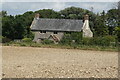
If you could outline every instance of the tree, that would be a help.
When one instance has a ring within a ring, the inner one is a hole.
[[[14,31],[14,39],[20,39],[24,38],[25,32],[26,34],[25,23],[26,23],[23,17],[21,16],[23,15],[17,15],[15,16],[14,27],[13,25]]]
[[[63,15],[63,18],[67,19],[71,19],[71,18],[75,19],[74,18],[76,19],[83,19],[84,13],[85,12],[84,9],[75,7],[67,7],[69,8],[65,8],[65,9],[60,11],[61,15]],[[73,16],[74,16],[76,17],[73,18]],[[71,17],[71,16],[72,16],[72,17]]]
[[[108,35],[108,28],[106,24],[106,15],[104,11],[103,11],[100,16],[97,16],[95,23],[95,36],[103,36]]]
[[[118,3],[118,13],[119,11],[118,16],[118,20],[119,18],[118,23],[119,21],[118,25],[119,27],[120,25],[120,0]]]
[[[77,15],[75,14],[69,14],[70,19],[77,19]]]
[[[5,11],[1,11],[0,14],[0,16],[4,17],[7,16],[7,12]]]
[[[14,39],[14,35],[13,37],[14,31],[14,27],[13,29],[14,21],[14,17],[12,16],[5,16],[3,17],[2,18],[2,36],[12,39]]]
[[[39,13],[40,14],[40,18],[61,18],[61,17],[60,13],[55,11],[51,9],[45,9],[41,10],[35,11],[35,13]]]
[[[13,40],[16,39],[21,39],[28,36],[28,35],[31,36],[32,35],[30,31],[30,26],[32,22],[33,18],[30,14],[32,14],[32,12],[27,12],[22,15],[16,15],[15,17],[10,15],[9,17],[6,13],[4,17],[3,15],[2,22],[2,34],[3,36]]]
[[[118,16],[118,20],[119,18],[118,23],[119,21],[118,25],[117,34],[118,38],[118,42],[120,42],[120,0],[118,3],[118,13],[119,11]],[[120,44],[119,43],[119,45],[120,45]]]
[[[115,27],[119,26],[118,25],[118,13],[119,15],[118,9],[110,9],[107,13],[107,24],[109,28],[109,34],[111,35],[115,35]]]
[[[24,36],[24,37],[31,38],[32,38],[33,35],[30,29],[30,26],[33,20],[35,15],[34,12],[30,11],[26,12],[22,15],[22,19],[23,17],[25,24],[24,22],[25,32],[26,32]]]

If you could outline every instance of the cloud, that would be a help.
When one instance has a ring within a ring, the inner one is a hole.
[[[65,6],[65,2],[56,2],[55,5],[51,6],[56,10],[60,10],[64,9],[66,5]]]
[[[34,11],[42,9],[52,9],[56,11],[58,11],[65,8],[65,6],[66,6],[64,2],[4,2],[2,5],[2,9],[8,12],[8,14],[13,14],[14,15],[18,14],[22,14],[27,11]]]
[[[2,0],[2,2],[118,2],[120,0]]]
[[[113,2],[79,2],[78,4],[77,2],[75,6],[78,7],[80,7],[85,9],[92,10],[89,8],[93,7],[93,12],[97,13],[95,12],[100,12],[104,10],[106,11],[112,8],[113,6]]]
[[[93,7],[94,12],[101,12],[103,10],[107,11],[107,10],[111,9],[111,5],[114,3],[110,2],[109,3],[107,2],[5,2],[1,5],[3,5],[2,8],[4,10],[8,12],[8,14],[14,15],[19,14],[23,14],[25,12],[30,11],[34,11],[42,9],[52,9],[56,11],[59,11],[65,8],[73,6],[82,8],[87,9],[91,10],[90,9],[90,7]]]

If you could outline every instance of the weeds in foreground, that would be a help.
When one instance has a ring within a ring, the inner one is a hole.
[[[55,48],[68,49],[76,49],[87,50],[91,50],[104,51],[118,51],[118,47],[116,46],[102,46],[88,45],[79,45],[75,44],[73,45],[69,45],[55,44],[46,44],[31,42],[15,42],[13,41],[8,43],[4,43],[1,45],[6,46],[18,46],[31,47],[36,47],[49,48]]]

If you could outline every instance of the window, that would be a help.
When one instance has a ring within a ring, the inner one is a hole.
[[[42,33],[42,31],[39,32]]]
[[[46,31],[43,31],[43,33],[46,33]]]
[[[54,34],[55,34],[59,33],[55,31]]]
[[[46,33],[46,31],[40,31],[40,33]]]

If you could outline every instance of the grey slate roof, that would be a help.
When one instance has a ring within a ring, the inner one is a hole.
[[[32,31],[37,30],[54,31],[77,31],[78,32],[82,30],[83,24],[82,20],[78,20],[66,19],[51,19],[41,18],[37,19],[35,18],[31,26],[31,29]]]

